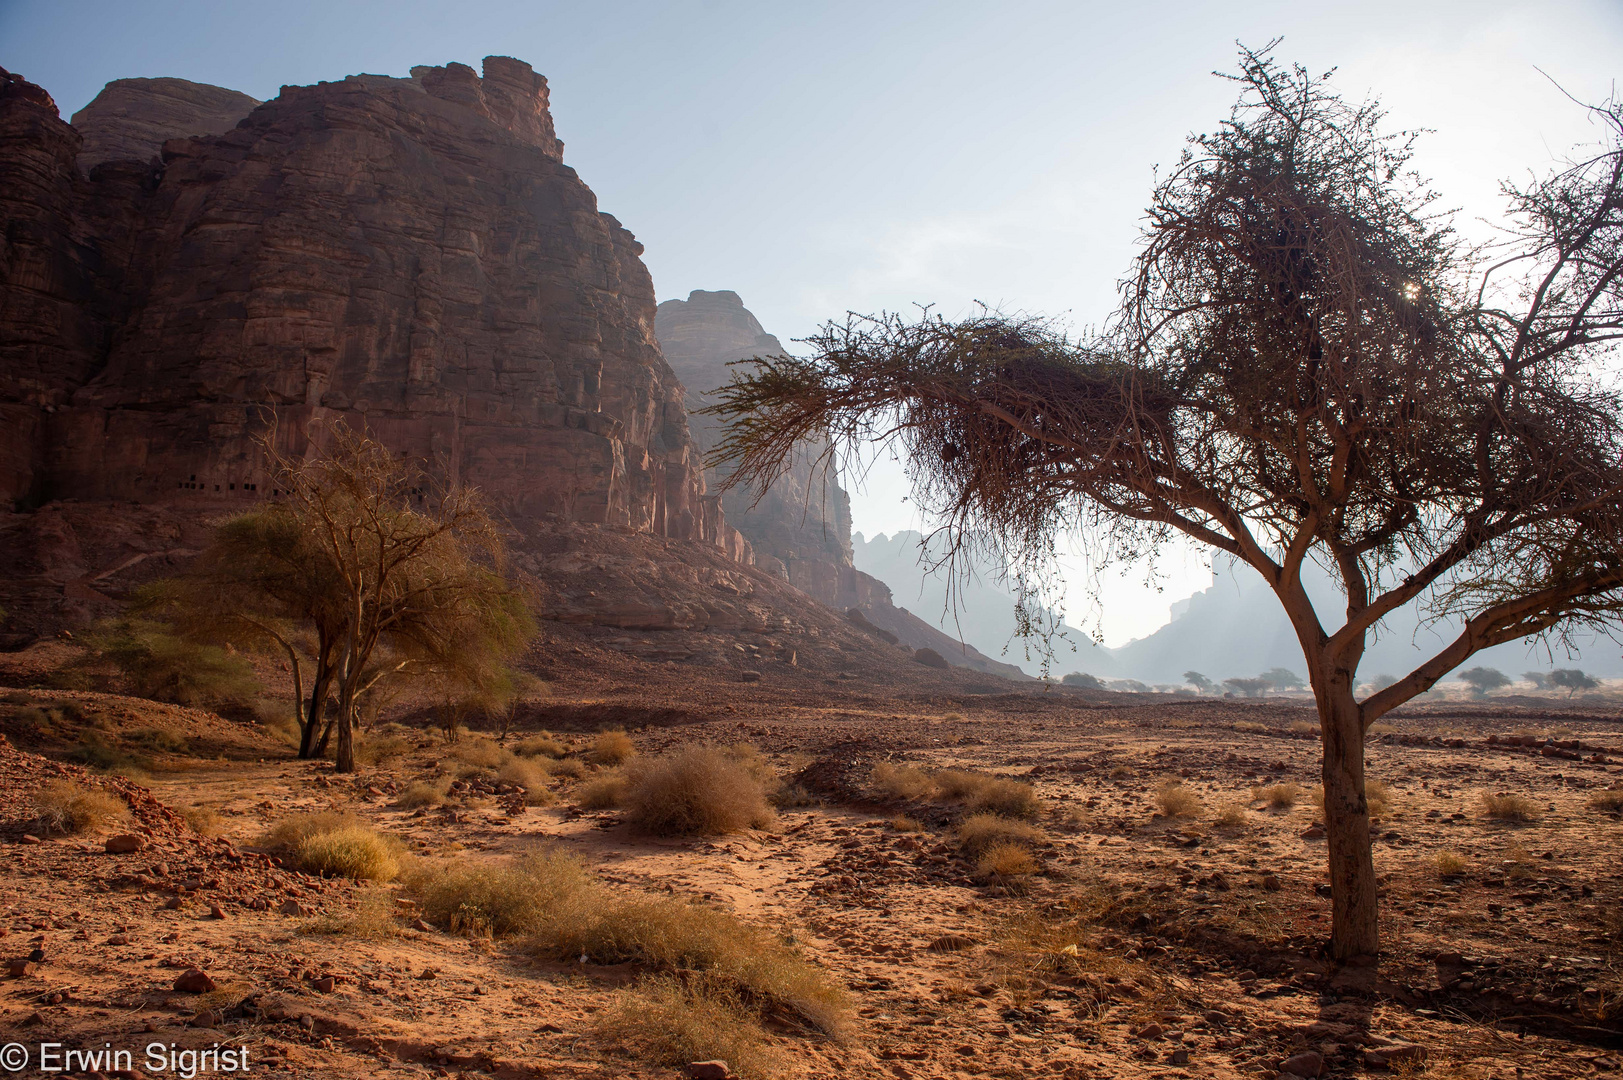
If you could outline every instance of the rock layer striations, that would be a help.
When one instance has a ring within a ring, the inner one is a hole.
[[[0,499],[27,506],[58,499],[115,499],[212,507],[258,499],[270,482],[254,438],[270,430],[287,451],[300,454],[313,421],[341,419],[487,493],[506,516],[587,522],[724,545],[736,559],[749,553],[705,488],[679,384],[654,339],[654,292],[637,243],[562,160],[543,78],[517,59],[487,57],[482,76],[463,64],[416,68],[408,80],[365,75],[283,91],[222,133],[208,133],[218,117],[197,117],[203,131],[163,142],[158,164],[140,157],[80,168],[92,140],[62,121],[45,93],[10,74],[0,84],[0,207],[6,222],[0,269]],[[154,132],[176,117],[121,118],[126,132]],[[144,153],[139,136],[115,140],[104,123],[98,146]],[[101,122],[94,104],[79,115]]]

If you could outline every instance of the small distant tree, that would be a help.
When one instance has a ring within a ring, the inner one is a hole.
[[[1197,671],[1191,670],[1183,673],[1183,680],[1201,694],[1210,694],[1216,690],[1216,685],[1208,677]]]
[[[1548,688],[1548,679],[1546,673],[1535,671],[1523,672],[1522,678],[1533,685],[1535,689],[1542,691]]]
[[[1130,693],[1150,693],[1150,687],[1141,681],[1132,679],[1114,680],[1109,685],[1109,689],[1117,692]]]
[[[1224,680],[1222,685],[1230,691],[1238,695],[1250,698],[1263,698],[1272,687],[1272,683],[1266,678],[1259,676],[1254,678],[1233,677]]]
[[[1279,600],[1301,648],[1320,715],[1333,958],[1375,957],[1379,945],[1377,893],[1364,765],[1364,734],[1379,717],[1428,690],[1482,648],[1588,626],[1614,629],[1623,599],[1623,400],[1600,364],[1623,336],[1623,102],[1591,109],[1605,144],[1544,179],[1506,190],[1511,210],[1504,242],[1491,252],[1464,248],[1410,164],[1413,136],[1383,132],[1378,104],[1348,104],[1307,70],[1277,66],[1265,53],[1242,53],[1238,103],[1225,123],[1196,138],[1155,188],[1142,245],[1106,331],[1079,342],[1043,320],[980,313],[961,320],[850,315],[809,337],[811,357],[766,356],[740,367],[711,410],[732,422],[715,455],[734,483],[764,489],[801,446],[822,441],[848,452],[874,438],[902,443],[917,502],[940,514],[949,536],[998,543],[1009,564],[1049,568],[1061,534],[1098,524],[1101,556],[1150,557],[1176,532],[1228,555],[1257,572]],[[1409,604],[1457,621],[1457,634],[1412,671],[1360,701],[1357,674],[1372,632]],[[1303,582],[1310,561],[1331,571],[1343,595],[1322,613]]]
[[[364,699],[394,678],[424,677],[475,701],[497,698],[512,676],[506,664],[534,635],[534,623],[521,596],[503,577],[504,544],[475,489],[441,485],[373,439],[338,423],[325,432],[329,447],[299,460],[280,454],[268,438],[264,443],[282,501],[225,523],[190,575],[153,591],[146,600],[193,636],[215,635],[279,650],[292,666],[296,697],[303,701],[304,661],[312,668],[308,703],[300,710],[302,756],[324,755],[329,733],[336,733],[335,760],[339,772],[355,771],[354,734]],[[323,725],[328,699],[337,699],[334,715]]]
[[[1259,677],[1268,681],[1271,689],[1278,690],[1302,690],[1306,685],[1302,677],[1286,668],[1276,667],[1263,673]]]
[[[1399,681],[1397,677],[1389,673],[1379,673],[1368,684],[1371,692],[1378,692],[1396,684]]]
[[[1598,688],[1598,682],[1579,669],[1554,669],[1549,673],[1548,682],[1554,688],[1567,690],[1569,698],[1573,696],[1580,690],[1585,691]]]
[[[1063,676],[1061,684],[1101,690],[1105,689],[1104,683],[1096,677],[1090,674],[1079,672],[1073,672]]]
[[[1483,697],[1493,690],[1509,685],[1512,680],[1496,669],[1478,666],[1462,672],[1456,677],[1470,686],[1474,697]]]

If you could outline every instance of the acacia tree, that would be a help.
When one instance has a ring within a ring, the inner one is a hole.
[[[1505,241],[1492,253],[1464,248],[1409,165],[1412,136],[1383,134],[1379,106],[1343,102],[1323,79],[1275,64],[1264,52],[1242,52],[1238,104],[1216,133],[1194,137],[1177,167],[1155,188],[1144,236],[1118,315],[1096,340],[1073,341],[1044,322],[985,313],[961,320],[850,315],[809,337],[811,357],[765,357],[738,368],[713,410],[732,421],[716,455],[735,464],[732,483],[764,484],[804,440],[827,438],[845,454],[872,440],[900,440],[918,501],[937,512],[951,535],[995,538],[1013,562],[1043,563],[1063,532],[1094,527],[1106,554],[1140,559],[1178,532],[1251,566],[1270,586],[1295,629],[1321,720],[1333,957],[1375,957],[1378,947],[1377,897],[1364,778],[1364,732],[1387,711],[1421,693],[1478,650],[1505,641],[1615,623],[1623,588],[1623,401],[1591,373],[1623,329],[1623,106],[1592,109],[1607,141],[1600,151],[1526,187],[1505,189],[1511,205]],[[1368,639],[1387,615],[1410,603],[1456,621],[1458,635],[1414,670],[1359,700],[1357,673]],[[1333,572],[1345,609],[1328,623],[1302,586],[1308,559]]]
[[[290,459],[265,442],[286,512],[296,521],[304,544],[318,552],[333,588],[332,604],[343,615],[334,650],[333,688],[336,695],[336,768],[342,773],[355,771],[353,738],[360,697],[384,678],[415,668],[444,680],[482,689],[506,678],[505,660],[521,651],[534,634],[534,623],[520,595],[502,578],[505,544],[475,488],[438,484],[376,441],[339,423],[330,428],[330,448],[305,459]],[[380,646],[390,654],[390,663],[379,666]]]
[[[1457,678],[1470,686],[1474,697],[1484,697],[1493,690],[1509,685],[1512,680],[1496,669],[1483,666],[1478,666],[1459,673]]]

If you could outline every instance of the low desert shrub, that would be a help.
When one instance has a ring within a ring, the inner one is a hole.
[[[439,805],[445,801],[449,784],[449,778],[442,777],[431,781],[417,781],[408,785],[396,799],[396,805],[403,809],[415,809],[428,806]]]
[[[611,809],[622,805],[628,788],[628,779],[620,769],[609,769],[601,772],[578,785],[574,792],[575,801],[582,809],[593,810]]]
[[[382,734],[367,738],[357,743],[354,749],[356,759],[359,763],[370,766],[375,766],[404,755],[410,751],[413,743],[402,735]]]
[[[34,796],[34,805],[42,830],[47,833],[73,834],[94,831],[125,822],[129,819],[129,810],[124,800],[102,789],[87,788],[66,780],[54,780],[43,786]]]
[[[774,1006],[831,1035],[841,1035],[846,1025],[849,1005],[845,993],[825,973],[767,931],[741,921],[729,913],[668,898],[613,899],[605,892],[595,903],[584,907],[571,918],[554,919],[529,940],[531,949],[553,960],[571,960],[583,954],[602,965],[634,961],[665,971],[697,971],[738,988],[747,998]]]
[[[770,1047],[761,1024],[734,993],[701,980],[679,981],[669,977],[655,977],[619,994],[613,1006],[598,1017],[595,1031],[606,1043],[640,1061],[680,1068],[694,1061],[725,1060],[733,1074],[748,1080],[778,1076],[782,1063]]]
[[[1041,830],[1031,825],[993,814],[983,813],[970,816],[960,823],[956,831],[958,845],[964,853],[973,858],[978,858],[994,847],[1010,845],[1028,847],[1038,843],[1044,838]]]
[[[412,875],[407,881],[428,920],[467,935],[527,938],[526,949],[550,960],[573,961],[583,956],[599,964],[638,963],[662,973],[682,972],[689,980],[696,974],[737,992],[754,1007],[775,1009],[829,1034],[840,1035],[848,1022],[849,1003],[844,991],[821,970],[770,933],[722,911],[669,898],[613,892],[602,885],[575,859],[562,853],[542,853],[505,864],[476,864],[445,867]]]
[[[1214,825],[1221,828],[1232,829],[1242,828],[1248,824],[1248,819],[1245,807],[1237,803],[1228,803],[1220,807],[1214,819]]]
[[[352,909],[339,913],[326,915],[300,927],[301,933],[347,937],[375,941],[397,937],[401,931],[398,908],[393,895],[388,889],[372,887],[359,892]]]
[[[1294,806],[1302,791],[1298,784],[1290,782],[1276,784],[1252,788],[1251,795],[1254,800],[1266,803],[1269,807],[1277,809],[1286,809]]]
[[[183,735],[169,728],[159,727],[139,729],[129,736],[131,740],[153,751],[170,754],[184,754],[189,747],[189,740]]]
[[[1463,855],[1456,851],[1450,850],[1443,850],[1436,854],[1433,861],[1438,875],[1446,878],[1460,876],[1466,873],[1469,868],[1469,862]]]
[[[924,827],[918,820],[909,816],[902,815],[890,819],[888,823],[889,827],[897,832],[912,833],[922,832]]]
[[[1311,721],[1298,719],[1290,722],[1286,728],[1293,734],[1307,734],[1317,736],[1321,734],[1320,725]]]
[[[552,776],[573,779],[579,779],[587,775],[588,767],[584,762],[577,758],[552,759],[544,758],[532,759]]]
[[[1597,792],[1591,795],[1588,801],[1589,808],[1604,812],[1617,813],[1623,812],[1623,788],[1615,788]]]
[[[998,843],[987,849],[980,857],[977,863],[977,874],[982,878],[1002,878],[1022,876],[1034,873],[1039,869],[1039,864],[1029,849],[1022,845],[1013,843]]]
[[[219,836],[223,829],[223,819],[214,809],[200,804],[196,804],[185,808],[182,812],[189,826],[200,835],[211,837]]]
[[[1498,820],[1518,822],[1530,822],[1538,816],[1538,808],[1529,798],[1513,793],[1490,793],[1484,792],[1481,797],[1482,806],[1487,815]]]
[[[586,756],[592,763],[602,766],[613,766],[622,764],[636,755],[635,745],[628,734],[622,730],[602,731],[596,738]]]
[[[883,794],[896,798],[912,800],[927,800],[936,796],[937,788],[929,773],[916,767],[897,765],[887,762],[881,762],[875,766],[870,774],[870,783]]]
[[[1165,817],[1179,818],[1199,816],[1203,809],[1201,801],[1196,793],[1178,781],[1167,781],[1158,788],[1155,796],[1157,806]]]
[[[103,732],[89,729],[82,732],[77,745],[67,754],[71,759],[101,772],[122,773],[129,770],[149,770],[153,765],[152,759],[144,754],[132,753],[108,738]]]
[[[994,813],[1012,817],[1031,817],[1040,806],[1034,788],[1028,783],[1011,778],[966,770],[948,769],[931,773],[915,767],[882,762],[870,773],[870,783],[883,794],[896,798],[961,803],[970,813]]]
[[[562,759],[569,754],[569,746],[547,732],[542,732],[526,738],[514,746],[514,753],[524,757],[544,757],[554,759]]]
[[[1384,818],[1390,813],[1396,800],[1396,791],[1384,781],[1373,779],[1365,779],[1365,796],[1371,818]]]
[[[1124,765],[1118,765],[1111,768],[1106,775],[1109,780],[1120,781],[1132,778],[1135,775],[1133,770],[1129,767]]]
[[[525,805],[536,806],[550,805],[557,800],[550,787],[550,775],[541,765],[523,758],[513,758],[499,769],[496,778],[499,783],[516,785],[525,788]]]
[[[399,846],[370,828],[362,826],[350,826],[315,834],[301,841],[294,853],[302,870],[323,876],[341,876],[359,880],[386,882],[394,879],[400,873]]]
[[[497,769],[514,757],[492,739],[481,736],[468,735],[458,739],[450,748],[447,757],[473,771],[482,772]]]
[[[764,828],[774,823],[776,815],[767,799],[770,773],[763,760],[739,749],[695,746],[681,748],[656,758],[635,761],[625,769],[626,785],[621,801],[628,820],[636,829],[656,835],[723,834],[746,828]]]
[[[281,820],[260,837],[258,843],[261,847],[284,854],[290,854],[306,839],[320,833],[364,825],[361,819],[353,815],[334,811],[318,811],[291,815]]]
[[[455,933],[473,936],[509,937],[540,932],[550,919],[572,918],[598,901],[601,889],[579,862],[562,853],[549,852],[524,856],[507,864],[463,864],[413,875],[407,883],[418,898],[425,918]]]

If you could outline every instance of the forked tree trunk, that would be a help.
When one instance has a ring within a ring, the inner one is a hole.
[[[352,687],[346,683],[341,690],[336,718],[337,740],[335,760],[335,771],[343,773],[351,773],[356,771],[353,741],[353,722],[355,701]]]
[[[330,684],[330,669],[323,663],[318,669],[314,677],[303,728],[301,734],[300,758],[307,759],[320,756],[324,751],[324,747],[317,747],[318,740],[321,736],[326,702]]]
[[[1321,723],[1323,754],[1322,772],[1332,910],[1331,956],[1337,961],[1376,957],[1379,946],[1378,917],[1378,892],[1372,854],[1369,808],[1365,795],[1364,738],[1359,709],[1349,681],[1339,679],[1317,693]]]

